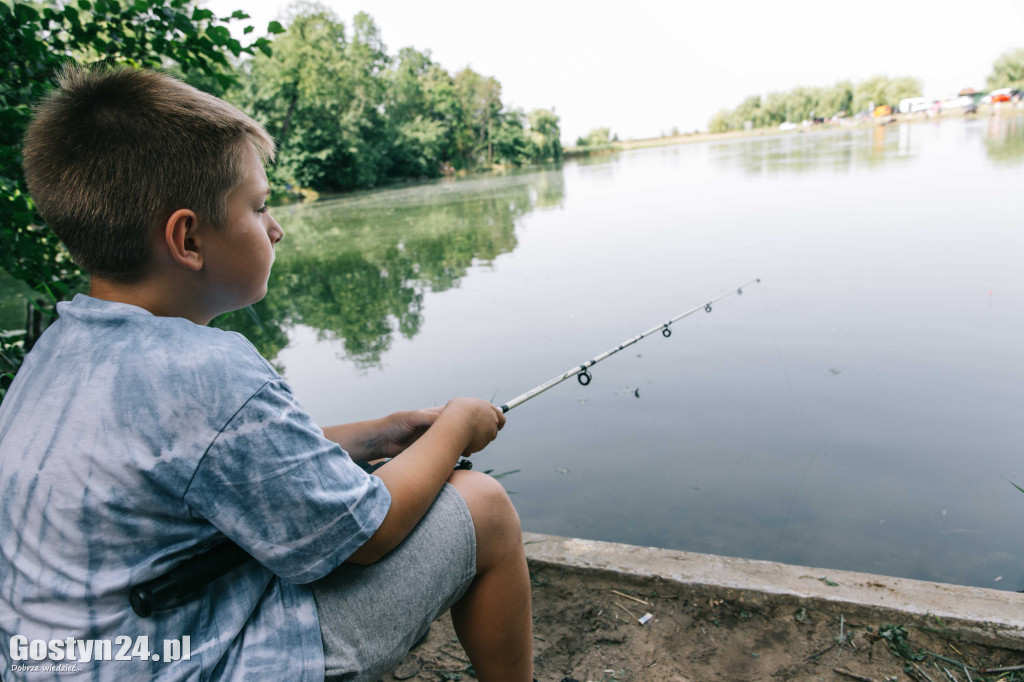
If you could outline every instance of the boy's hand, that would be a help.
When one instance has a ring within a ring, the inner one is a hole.
[[[484,400],[475,398],[455,398],[447,403],[442,413],[447,419],[450,415],[461,420],[464,428],[468,429],[469,442],[463,454],[464,457],[481,450],[494,440],[506,421],[505,417],[499,408]]]
[[[323,427],[324,435],[344,448],[355,461],[365,461],[396,456],[411,445],[435,422],[443,410],[439,406],[420,410],[397,412],[382,418],[332,426]]]
[[[387,488],[391,498],[391,505],[384,520],[372,537],[349,557],[349,561],[361,564],[373,563],[404,540],[428,510],[444,484],[453,474],[453,467],[459,454],[468,455],[482,449],[493,440],[506,420],[500,409],[483,400],[472,398],[457,398],[448,402],[443,409],[421,410],[409,413],[398,413],[375,421],[377,436],[387,432],[392,442],[411,442],[403,455],[395,457],[374,472]]]
[[[443,410],[440,406],[418,410],[397,412],[381,419],[381,428],[375,435],[373,446],[375,456],[382,457],[393,457],[401,453],[420,437],[436,420]]]
[[[500,409],[483,400],[472,398],[456,398],[445,406],[398,412],[378,419],[326,427],[322,428],[325,436],[343,447],[355,461],[365,461],[389,457],[396,457],[412,445],[436,422],[442,418],[453,427],[461,442],[464,436],[468,444],[462,455],[467,456],[482,449],[493,440],[506,421]]]

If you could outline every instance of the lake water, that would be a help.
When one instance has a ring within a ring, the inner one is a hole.
[[[816,132],[638,150],[539,170],[379,191],[274,211],[285,230],[267,299],[256,307],[262,326],[237,313],[230,323],[246,331],[283,372],[308,410],[323,424],[357,420],[473,394],[500,404],[632,336],[756,277],[763,281],[675,324],[670,339],[655,334],[593,368],[587,388],[571,380],[512,410],[497,441],[473,458],[478,469],[504,473],[525,530],[1013,590],[1024,589],[1024,493],[1024,452],[1021,428],[1024,403],[1024,116]]]

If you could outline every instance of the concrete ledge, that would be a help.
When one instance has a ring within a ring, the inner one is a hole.
[[[897,623],[910,620],[944,630],[969,641],[1024,651],[1024,594],[1019,593],[828,569],[805,567],[770,562],[529,533],[524,533],[527,557],[533,567],[548,566],[580,571],[600,571],[642,579],[655,579],[677,584],[682,591],[748,603],[789,603],[838,608],[849,614],[857,613]]]

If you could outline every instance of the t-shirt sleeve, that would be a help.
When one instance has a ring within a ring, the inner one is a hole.
[[[338,445],[326,439],[307,413],[298,404],[285,382],[279,379],[266,383],[228,422],[202,458],[184,498],[196,515],[204,518],[281,578],[298,583],[310,582],[328,574],[370,538],[382,522],[390,506],[390,494],[380,479],[361,470]]]

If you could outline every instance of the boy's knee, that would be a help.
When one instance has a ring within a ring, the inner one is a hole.
[[[507,493],[500,483],[489,475],[471,471],[457,471],[448,479],[464,499],[470,511],[475,528],[478,545],[483,545],[513,543],[521,545],[521,531],[519,517]],[[478,547],[478,552],[485,547]]]

